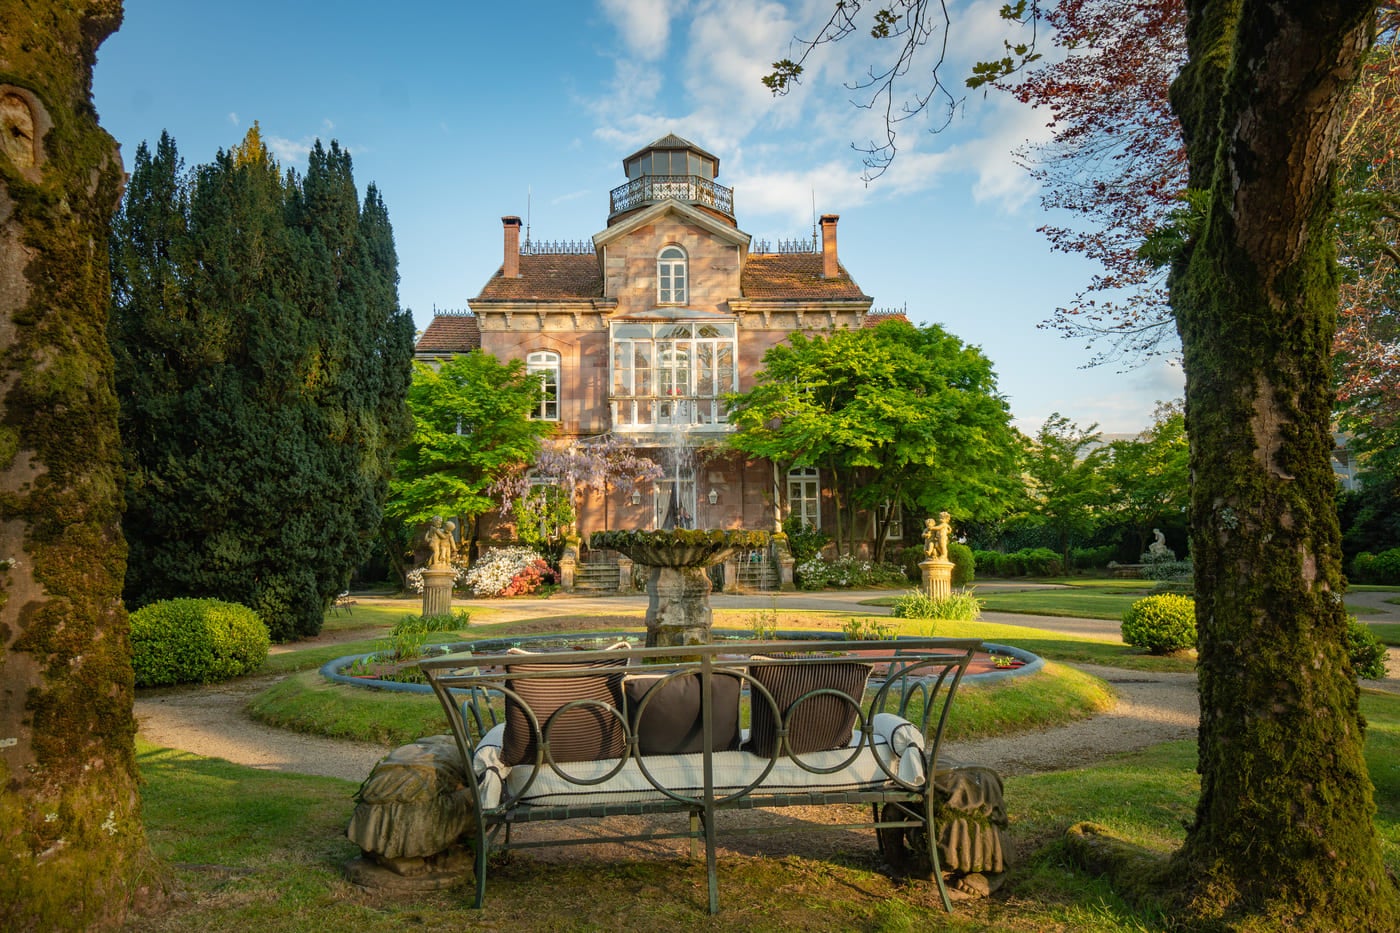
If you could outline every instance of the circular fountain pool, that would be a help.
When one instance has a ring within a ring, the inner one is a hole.
[[[540,653],[558,653],[582,650],[600,650],[621,641],[637,647],[644,646],[645,632],[615,632],[590,635],[537,635],[478,639],[426,647],[424,657],[429,658],[454,653],[470,653],[480,655],[500,655],[514,648]],[[1041,670],[1044,660],[1031,652],[1011,646],[983,642],[983,651],[976,654],[964,678],[965,682],[988,683],[1011,677],[1027,676]],[[360,654],[338,658],[324,664],[319,671],[329,681],[361,687],[403,692],[432,693],[427,683],[407,683],[346,672],[355,667],[369,667],[375,659],[375,654]],[[780,631],[773,637],[787,641],[831,641],[840,639],[839,634],[827,632]],[[712,642],[753,642],[753,633],[748,630],[717,630],[712,631]]]

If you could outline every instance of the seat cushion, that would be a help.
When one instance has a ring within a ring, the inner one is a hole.
[[[663,673],[628,676],[624,682],[630,720],[642,755],[690,754],[703,751],[702,684],[699,674],[683,674],[667,679]],[[740,739],[739,706],[741,680],[733,675],[717,672],[712,677],[712,751],[738,750]],[[640,704],[647,697],[644,709]]]
[[[755,656],[749,670],[751,678],[770,692],[776,702],[781,719],[775,717],[772,707],[760,693],[754,691],[751,700],[751,731],[749,751],[770,758],[777,754],[781,721],[788,722],[787,753],[795,755],[842,747],[849,744],[871,667],[866,663],[842,660],[797,664],[761,663],[778,659]],[[802,698],[814,690],[834,689],[853,699],[854,704],[830,693]]]
[[[512,677],[506,681],[510,691],[506,696],[502,761],[508,765],[534,763],[539,739],[524,706],[533,711],[541,731],[547,739],[551,757],[557,762],[573,762],[622,757],[626,747],[626,727],[622,717],[624,708],[621,687],[626,657],[583,665],[533,659],[547,657],[512,650],[532,660],[506,666],[507,675],[557,670],[563,667],[578,667],[578,675],[543,678]],[[560,713],[561,708],[574,701],[587,701]],[[611,648],[627,648],[625,642]]]

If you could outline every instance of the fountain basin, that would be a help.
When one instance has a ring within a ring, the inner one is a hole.
[[[759,531],[674,529],[654,531],[618,531],[596,532],[591,536],[591,547],[617,550],[642,566],[677,568],[710,566],[726,558],[738,549],[760,547],[768,543],[769,533]]]
[[[424,657],[463,652],[484,655],[501,655],[513,647],[538,653],[565,652],[580,650],[600,650],[619,641],[635,645],[642,645],[645,637],[639,632],[615,632],[591,635],[545,635],[487,638],[428,647]],[[987,683],[1033,675],[1043,668],[1044,660],[1033,653],[1011,646],[983,642],[984,650],[976,655],[964,678],[964,682]],[[321,666],[320,674],[329,681],[365,688],[425,694],[432,693],[427,684],[375,680],[343,673],[356,662],[365,659],[372,659],[373,655],[353,655],[334,659]],[[750,630],[722,630],[712,632],[715,642],[744,643],[760,651],[763,643],[754,641]],[[831,641],[841,637],[831,632],[782,631],[773,634],[776,639],[784,641]],[[1022,663],[1014,668],[998,668],[994,659],[998,656],[1014,658]]]

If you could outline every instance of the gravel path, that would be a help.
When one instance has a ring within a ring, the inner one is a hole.
[[[390,747],[303,735],[261,725],[248,717],[245,708],[250,698],[276,681],[277,677],[254,677],[215,686],[140,691],[134,706],[141,736],[154,744],[257,768],[335,777],[359,783]],[[1033,733],[947,745],[947,754],[952,759],[983,764],[1008,775],[1066,769],[1113,755],[1135,751],[1160,742],[1194,736],[1198,721],[1198,700],[1194,674],[1148,673],[1087,666],[1081,668],[1110,682],[1120,701],[1107,713],[1063,727]],[[1116,635],[1116,623],[988,613],[988,620],[1104,637]],[[781,608],[830,608],[853,603],[872,594],[850,593],[779,597]],[[1349,595],[1349,601],[1374,607],[1375,614],[1362,617],[1368,622],[1400,621],[1400,607],[1384,602],[1389,593]],[[1364,686],[1400,693],[1400,649],[1390,649],[1388,679],[1365,682]],[[740,597],[715,595],[715,606],[768,608],[773,597]],[[627,598],[560,601],[584,611],[586,603],[599,603],[601,609],[621,609]],[[538,617],[539,604],[519,607]]]

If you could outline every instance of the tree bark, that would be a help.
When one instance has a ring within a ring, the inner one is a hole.
[[[0,910],[6,930],[93,929],[121,924],[146,865],[147,853],[139,804],[134,748],[133,687],[127,620],[120,599],[126,552],[120,529],[119,443],[112,369],[105,333],[109,292],[108,231],[124,177],[116,145],[97,125],[89,88],[96,47],[121,22],[120,0],[0,0],[0,348],[0,560],[0,810]]]
[[[1332,394],[1329,363],[1338,297],[1334,258],[1332,169],[1345,100],[1371,38],[1372,0],[1188,0],[1189,63],[1173,86],[1172,100],[1187,139],[1192,189],[1203,194],[1191,241],[1171,272],[1171,299],[1183,345],[1193,487],[1191,513],[1199,640],[1201,798],[1176,865],[1187,874],[1195,914],[1229,924],[1247,916],[1302,929],[1393,930],[1400,926],[1400,900],[1380,857],[1371,784],[1365,765],[1358,688],[1348,660],[1333,475],[1330,467]]]

